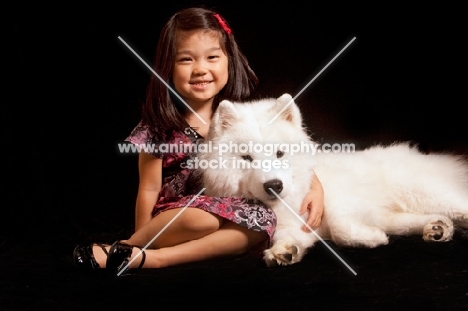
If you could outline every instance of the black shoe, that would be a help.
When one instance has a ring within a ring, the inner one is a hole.
[[[126,244],[119,241],[115,241],[111,246],[109,250],[109,253],[106,264],[106,269],[111,273],[120,275],[123,271],[128,269],[129,260],[132,254],[133,248],[134,247],[141,249],[142,258],[139,265],[137,269],[140,269],[143,265],[145,261],[146,257],[144,250],[140,247]]]
[[[103,244],[97,243],[93,243],[89,245],[78,246],[74,249],[73,256],[75,266],[80,269],[89,271],[96,270],[100,268],[100,266],[95,259],[93,252],[93,246],[96,245],[100,246],[106,255],[108,257],[108,252]]]

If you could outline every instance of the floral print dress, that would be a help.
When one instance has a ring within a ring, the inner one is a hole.
[[[146,148],[146,152],[163,159],[163,175],[162,188],[157,202],[153,210],[153,217],[166,210],[185,207],[198,208],[218,215],[228,220],[252,230],[267,232],[271,240],[276,224],[276,216],[273,211],[265,206],[260,202],[237,197],[210,197],[198,193],[203,187],[192,178],[193,169],[187,168],[186,162],[196,156],[194,152],[195,148],[178,148],[177,152],[171,152],[169,146],[188,146],[202,142],[203,138],[192,128],[188,127],[183,132],[177,131],[172,131],[168,133],[159,133],[140,122],[125,140],[134,144],[142,149]]]

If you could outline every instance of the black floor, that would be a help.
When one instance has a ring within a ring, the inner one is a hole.
[[[389,245],[375,249],[345,249],[329,244],[350,268],[341,261],[321,242],[313,248],[301,263],[288,267],[266,268],[260,258],[253,256],[243,256],[190,264],[161,269],[150,269],[130,272],[119,277],[97,273],[85,274],[75,269],[72,263],[72,251],[78,237],[66,233],[47,236],[23,238],[19,241],[4,238],[0,249],[1,279],[0,310],[135,310],[143,308],[158,310],[200,309],[207,310],[301,310],[327,309],[372,310],[383,309],[394,310],[399,309],[454,310],[468,308],[468,237],[465,232],[458,231],[453,241],[440,244],[425,243],[419,237],[401,238],[392,238]],[[104,235],[94,235],[95,239],[107,241],[113,233],[116,238],[123,234],[116,232]]]

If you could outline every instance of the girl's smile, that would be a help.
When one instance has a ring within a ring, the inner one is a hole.
[[[202,91],[212,82],[208,81],[199,81],[195,82],[188,82],[194,87],[192,88],[196,91]]]

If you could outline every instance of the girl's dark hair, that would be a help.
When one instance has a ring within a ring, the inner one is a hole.
[[[228,81],[224,88],[217,94],[214,100],[213,109],[215,110],[221,100],[226,99],[240,101],[249,97],[258,83],[258,78],[250,67],[246,58],[239,48],[232,32],[224,19],[219,20],[216,16],[217,12],[204,8],[188,8],[178,12],[171,17],[161,31],[157,46],[153,69],[174,90],[171,79],[174,67],[177,40],[181,31],[202,30],[215,31],[219,32],[221,48],[228,58]],[[164,132],[171,129],[181,130],[188,126],[184,116],[187,109],[157,76],[151,75],[142,112],[142,123],[153,129],[158,128]]]

